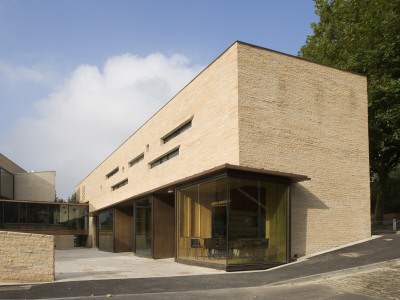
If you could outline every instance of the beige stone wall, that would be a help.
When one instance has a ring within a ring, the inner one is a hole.
[[[0,166],[8,171],[13,174],[16,173],[22,173],[27,172],[2,154],[0,152]]]
[[[89,233],[87,239],[86,247],[96,247],[97,241],[97,234],[96,230],[97,226],[96,221],[97,223],[97,218],[95,217],[89,217]]]
[[[292,185],[292,254],[305,255],[364,238],[370,236],[369,177],[366,77],[324,66],[272,51],[236,42],[170,101],[77,186],[78,199],[82,202],[89,201],[89,210],[93,211],[175,181],[225,163],[306,175],[310,177],[310,181]],[[163,136],[192,117],[192,127],[166,144],[160,142]],[[148,163],[180,145],[180,155],[150,170]],[[129,183],[114,192],[110,187],[128,177]],[[144,160],[129,168],[129,161],[144,152]],[[107,179],[105,175],[119,166],[119,172]]]
[[[54,265],[54,237],[49,235],[10,232],[0,231],[0,282],[45,282],[54,281],[55,268]]]
[[[304,255],[365,238],[371,236],[370,225],[369,162],[368,151],[367,91],[365,77],[313,63],[286,55],[243,44],[238,44],[239,104],[239,127],[240,165],[306,175],[312,180],[293,185],[292,202],[292,254]]]
[[[230,48],[200,74],[136,132],[87,177],[77,187],[80,202],[89,201],[89,209],[92,211],[163,185],[189,176],[225,163],[238,164],[239,160],[238,150],[237,87],[237,53],[235,44]],[[178,126],[192,117],[192,127],[165,144],[161,143],[161,138]],[[179,145],[180,155],[150,170],[149,163]],[[129,168],[129,161],[144,152],[144,160]],[[128,184],[112,192],[111,187],[128,177]],[[119,172],[106,180],[106,175],[119,166]]]
[[[56,173],[53,171],[49,171],[43,172],[22,173],[14,175],[14,184],[15,188],[14,199],[17,200],[43,201],[52,202],[55,200],[55,177]]]

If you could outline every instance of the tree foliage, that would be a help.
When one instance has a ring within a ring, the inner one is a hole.
[[[378,184],[375,215],[380,221],[383,217],[383,204],[388,173],[398,165],[400,158],[400,0],[315,0],[316,13],[320,18],[319,23],[312,23],[313,35],[307,37],[306,43],[299,52],[299,56],[314,61],[367,75],[368,79],[368,96],[370,165],[371,173],[378,176]]]
[[[76,192],[75,192],[70,196],[68,197],[67,202],[69,203],[73,203],[77,202],[76,196]]]
[[[385,208],[385,213],[400,213],[400,166],[393,171],[391,173],[388,178],[386,187]],[[372,208],[375,207],[375,203],[377,195],[378,189],[378,182],[375,181],[371,183],[371,202]]]
[[[57,195],[56,193],[54,202],[58,202],[61,203],[65,201],[61,198],[57,196]]]

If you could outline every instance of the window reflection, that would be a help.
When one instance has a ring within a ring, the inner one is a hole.
[[[230,190],[231,202],[229,214],[229,249],[228,264],[231,265],[260,263],[281,262],[286,262],[286,202],[287,184],[272,183],[259,180],[249,180],[230,178]]]
[[[99,228],[98,237],[99,237],[98,242],[98,246],[100,250],[112,252],[114,251],[113,220],[113,209],[109,209],[99,213],[98,220],[98,230]]]
[[[189,188],[178,191],[178,209],[179,213],[178,220],[178,230],[179,234],[178,239],[178,258],[184,259],[199,260],[211,263],[222,264],[226,264],[226,246],[227,238],[226,234],[227,206],[228,201],[227,196],[227,189],[226,178],[223,178],[193,186]]]
[[[5,201],[0,201],[0,210],[1,214],[0,221],[0,228],[16,229],[23,230],[88,230],[88,206],[84,205],[68,205],[56,203],[51,203],[47,204],[41,203],[11,202]]]
[[[150,199],[146,199],[144,200],[140,200],[135,202],[135,243],[136,253],[139,254],[151,256],[152,252],[152,205]]]
[[[286,262],[287,216],[287,193],[288,185],[284,183],[276,183],[259,180],[254,180],[235,178],[229,178],[229,191],[228,187],[228,178],[222,178],[180,189],[177,194],[178,214],[178,227],[177,258],[217,264],[236,265],[274,263],[281,263]]]

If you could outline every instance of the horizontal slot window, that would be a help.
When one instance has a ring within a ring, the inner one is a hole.
[[[113,191],[122,187],[128,184],[128,179],[126,179],[116,184],[111,187]]]
[[[131,167],[136,164],[143,160],[144,158],[144,153],[141,154],[129,162],[129,166]]]
[[[164,144],[168,142],[188,129],[191,128],[192,124],[192,117],[191,119],[186,121],[177,128],[170,133],[163,137],[162,140]]]
[[[150,163],[151,168],[153,168],[169,160],[178,155],[179,155],[179,147],[174,150],[168,153],[156,160]]]
[[[117,173],[118,173],[119,169],[119,167],[116,168],[112,170],[112,171],[107,174],[106,173],[106,178],[110,178],[111,177]]]

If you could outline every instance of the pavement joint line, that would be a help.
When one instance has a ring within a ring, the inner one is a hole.
[[[400,264],[400,258],[396,258],[398,259],[394,259],[386,261],[360,266],[344,269],[328,272],[310,275],[292,279],[286,280],[281,281],[265,285],[266,286],[275,286],[289,284],[302,283],[306,283],[310,281],[317,281],[322,280],[327,278],[338,277],[344,275],[351,275],[355,273],[359,273],[363,272],[372,271],[375,269],[389,266],[397,264]]]

